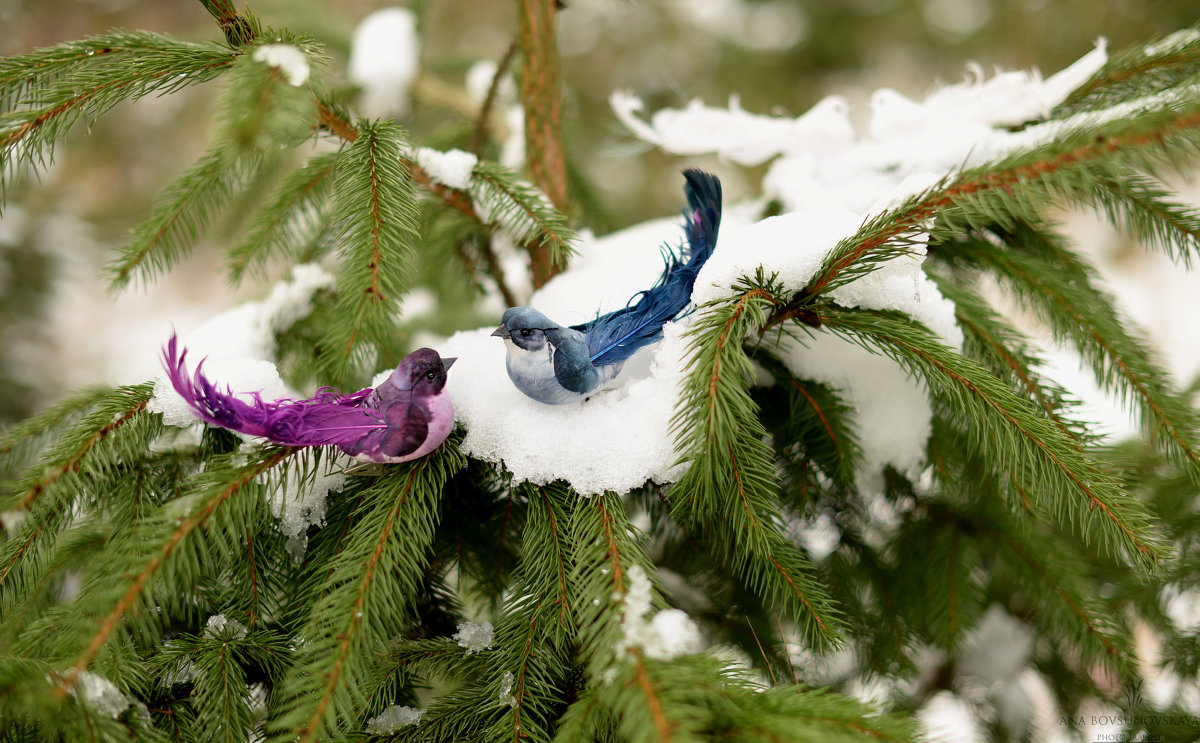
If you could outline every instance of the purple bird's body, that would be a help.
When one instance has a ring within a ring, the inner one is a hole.
[[[344,395],[326,387],[310,399],[263,401],[257,392],[251,392],[249,401],[237,397],[227,388],[223,391],[202,374],[203,361],[190,376],[185,367],[186,351],[179,351],[176,338],[172,336],[163,355],[170,383],[201,419],[208,423],[289,446],[334,446],[363,462],[395,463],[413,460],[432,452],[449,434],[455,424],[452,399],[444,390],[447,371],[455,359],[442,359],[435,350],[424,348],[409,354],[379,387]]]

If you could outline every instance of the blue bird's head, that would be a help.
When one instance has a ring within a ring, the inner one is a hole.
[[[547,342],[546,332],[559,326],[541,313],[529,306],[510,308],[504,312],[500,326],[491,335],[509,341],[518,348],[524,351],[534,352],[543,350]]]

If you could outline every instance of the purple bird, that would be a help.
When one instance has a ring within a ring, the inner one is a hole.
[[[445,389],[448,370],[456,358],[442,359],[436,351],[425,347],[408,354],[380,387],[343,395],[331,388],[322,388],[310,399],[265,401],[254,391],[250,402],[237,398],[227,386],[224,391],[202,374],[203,360],[191,376],[185,368],[186,350],[179,351],[174,334],[164,350],[164,363],[172,385],[199,417],[208,423],[289,446],[335,446],[361,462],[396,463],[414,460],[431,452],[444,441],[454,426],[453,404]]]

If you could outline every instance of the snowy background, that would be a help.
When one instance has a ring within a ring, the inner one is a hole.
[[[1086,3],[976,0],[858,0],[852,3],[719,0],[677,0],[632,5],[608,0],[572,0],[560,26],[568,96],[567,137],[597,199],[573,269],[531,297],[534,305],[565,325],[620,306],[660,270],[657,246],[680,239],[681,168],[696,165],[715,171],[726,184],[726,215],[717,252],[697,283],[696,300],[722,297],[736,277],[764,262],[794,288],[801,286],[831,246],[889,203],[921,189],[963,162],[978,162],[1038,137],[1037,126],[1014,136],[992,128],[1044,112],[1104,60],[1103,35],[1113,49],[1193,22],[1163,3],[1161,17]],[[210,354],[209,375],[243,387],[288,393],[271,366],[273,333],[304,314],[313,291],[329,282],[329,272],[316,265],[230,289],[219,254],[230,238],[220,226],[186,264],[151,286],[111,296],[101,276],[108,252],[153,200],[155,192],[204,148],[215,92],[201,91],[124,106],[67,146],[37,184],[19,190],[0,218],[0,418],[25,414],[86,383],[138,383],[159,374],[159,350],[174,329],[197,355]],[[459,357],[450,379],[469,453],[504,463],[518,478],[541,482],[563,476],[584,493],[633,488],[648,478],[668,482],[678,475],[668,429],[684,346],[681,323],[627,369],[623,385],[577,409],[546,408],[519,395],[503,373],[503,348],[486,327],[432,333],[433,319],[451,315],[430,284],[404,300],[409,339]],[[469,111],[480,100],[511,34],[512,20],[504,3],[428,2],[420,30],[409,12],[393,10],[366,19],[378,3],[259,3],[253,8],[273,22],[314,30],[335,58],[334,73],[361,87],[364,111],[400,117],[420,138],[448,111]],[[1126,315],[1148,330],[1178,380],[1185,385],[1200,371],[1200,283],[1159,254],[1138,249],[1092,214],[1061,214],[1074,241],[1094,259]],[[826,335],[785,359],[796,373],[838,386],[857,408],[867,456],[860,478],[868,487],[886,462],[907,470],[918,466],[930,416],[924,393],[891,364]],[[932,696],[921,713],[939,740],[976,740],[979,725],[964,698],[1031,721],[1040,740],[1064,739],[1040,677],[1025,666],[1031,638],[1012,616],[990,612],[960,664],[976,686]],[[120,25],[143,26],[196,38],[212,36],[211,22],[196,2],[0,2],[4,54]],[[919,254],[898,260],[838,298],[848,304],[899,309],[923,320],[952,346],[962,343],[951,308],[922,274]],[[1072,353],[1049,348],[1050,375],[1087,402],[1087,415],[1116,438],[1134,431],[1127,415],[1102,395]],[[322,502],[272,504],[291,538],[323,517]],[[520,114],[510,86],[501,92],[500,117],[510,133],[520,132]],[[509,137],[501,159],[518,168],[525,157],[520,137]],[[592,433],[585,457],[562,448],[581,429]],[[1182,682],[1163,676],[1145,692],[1166,699]],[[768,198],[783,204],[786,215],[757,220]],[[497,318],[504,305],[491,295],[476,309]],[[1185,599],[1172,604],[1182,623],[1197,615]],[[1179,184],[1185,199],[1200,204],[1200,190]],[[883,698],[888,690],[863,686],[863,698]],[[1152,638],[1141,638],[1146,656],[1156,653]]]

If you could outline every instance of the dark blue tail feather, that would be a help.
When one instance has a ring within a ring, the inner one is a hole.
[[[688,207],[685,211],[687,244],[676,254],[672,251],[664,251],[666,265],[663,273],[653,287],[636,295],[625,308],[602,316],[591,322],[574,328],[584,332],[591,363],[596,366],[612,364],[627,359],[639,349],[662,338],[662,326],[681,315],[689,306],[693,286],[698,272],[711,255],[716,242],[721,218],[722,190],[718,177],[699,170],[689,169],[683,172]]]

